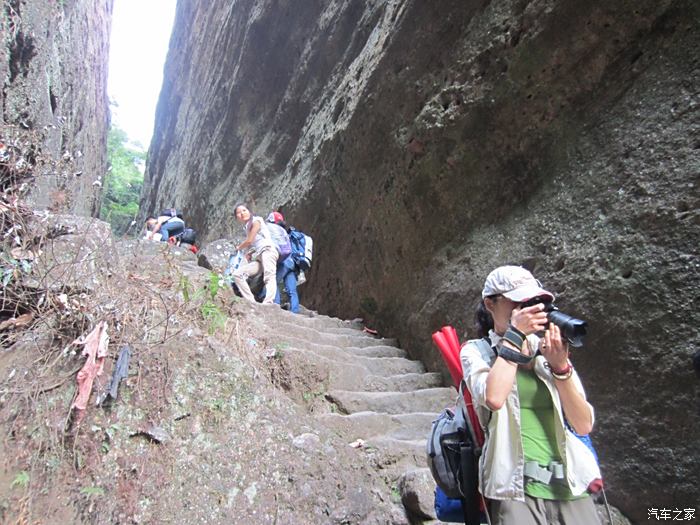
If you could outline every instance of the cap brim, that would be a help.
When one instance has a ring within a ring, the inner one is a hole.
[[[553,301],[555,297],[552,293],[545,290],[535,285],[527,285],[516,288],[517,289],[501,294],[514,302],[524,302],[537,297],[546,297],[548,300]]]

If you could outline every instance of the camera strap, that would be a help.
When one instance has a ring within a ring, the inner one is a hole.
[[[526,365],[532,362],[532,360],[539,354],[539,350],[533,356],[527,356],[506,346],[500,343],[496,348],[496,352],[498,356],[506,360],[517,364]]]

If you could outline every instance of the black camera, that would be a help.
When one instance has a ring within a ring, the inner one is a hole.
[[[573,347],[581,347],[587,330],[587,322],[573,317],[560,311],[547,297],[537,297],[521,303],[521,307],[526,307],[533,306],[540,303],[544,305],[544,310],[547,314],[548,321],[553,323],[560,328],[564,336]]]

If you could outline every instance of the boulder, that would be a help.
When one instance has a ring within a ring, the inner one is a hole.
[[[414,517],[422,519],[436,519],[434,504],[434,499],[435,483],[429,470],[425,468],[423,469],[416,469],[405,473],[399,479],[397,488],[401,496],[401,500],[408,512]]]
[[[232,240],[226,239],[219,239],[209,242],[200,248],[198,253],[199,265],[217,272],[222,273],[226,270],[230,256],[236,253],[236,245]]]

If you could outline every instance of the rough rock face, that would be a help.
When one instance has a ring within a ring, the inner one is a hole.
[[[315,240],[315,266],[304,289],[306,304],[347,319],[360,314],[436,370],[441,368],[429,333],[447,322],[473,335],[471,319],[485,275],[495,266],[509,262],[525,263],[558,296],[561,309],[590,321],[589,341],[573,357],[597,409],[596,441],[612,501],[635,520],[647,520],[647,507],[695,507],[700,457],[692,437],[700,434],[697,380],[689,363],[700,339],[694,306],[698,285],[698,174],[700,170],[697,112],[700,102],[700,6],[688,0],[595,1],[582,3],[573,0],[308,2],[251,0],[232,3],[219,0],[207,3],[179,2],[141,204],[145,213],[166,205],[182,207],[199,233],[212,240],[232,233],[232,204],[244,198],[263,213],[276,206]]]
[[[22,160],[36,166],[29,196],[30,203],[37,207],[95,216],[99,210],[100,185],[92,184],[106,174],[106,140],[109,118],[106,88],[109,33],[113,0],[90,1],[86,0],[57,1],[29,0],[5,0],[2,7],[2,53],[0,57],[0,79],[2,83],[0,123],[4,145],[12,145],[22,133],[31,134],[36,147],[32,156]]]

